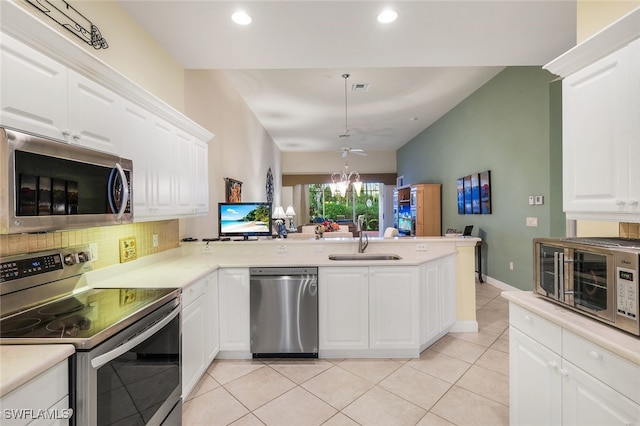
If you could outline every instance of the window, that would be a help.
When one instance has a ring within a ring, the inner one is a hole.
[[[329,184],[309,184],[310,216],[312,222],[319,222],[326,220],[353,222],[355,223],[359,215],[364,215],[365,219],[365,231],[379,231],[379,197],[380,185],[377,183],[364,183],[360,195],[356,196],[355,192],[349,189],[344,197],[332,193],[331,188]]]

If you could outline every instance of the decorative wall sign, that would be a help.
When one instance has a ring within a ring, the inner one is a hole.
[[[229,178],[224,178],[225,182],[225,188],[226,202],[232,202],[230,203],[238,202],[242,201],[241,193],[242,187],[242,182]]]
[[[273,176],[271,169],[269,167],[266,178],[266,183],[265,187],[266,191],[266,201],[270,203],[273,203],[273,195],[274,191]]]
[[[491,200],[490,177],[490,171],[488,170],[480,173],[476,173],[457,179],[457,205],[459,214],[491,214]]]
[[[107,42],[102,36],[97,26],[80,13],[65,0],[25,0],[29,3],[86,43],[97,49],[104,49],[108,48]]]

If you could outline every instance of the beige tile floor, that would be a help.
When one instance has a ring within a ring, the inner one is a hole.
[[[323,425],[327,426],[368,425],[394,426],[411,425],[508,425],[508,304],[497,288],[486,284],[476,284],[478,333],[450,333],[422,353],[419,359],[370,359],[262,360],[215,360],[183,406],[183,425],[286,426]]]

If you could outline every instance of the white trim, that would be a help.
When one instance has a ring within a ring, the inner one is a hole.
[[[640,6],[581,43],[547,64],[543,68],[559,76],[564,77],[572,74],[590,64],[624,47],[634,40],[640,37]]]
[[[457,321],[453,324],[449,330],[450,333],[475,333],[479,330],[478,326],[478,322],[474,320],[472,321],[466,320],[464,321]]]
[[[494,286],[504,291],[522,291],[521,289],[517,288],[505,283],[488,276],[484,276],[486,277],[484,278],[485,282]]]

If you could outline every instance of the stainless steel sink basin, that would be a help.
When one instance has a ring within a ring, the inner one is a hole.
[[[399,255],[393,254],[379,254],[371,253],[373,254],[363,253],[359,253],[357,254],[335,254],[329,255],[329,260],[342,261],[369,261],[392,260],[398,260],[402,259]]]

